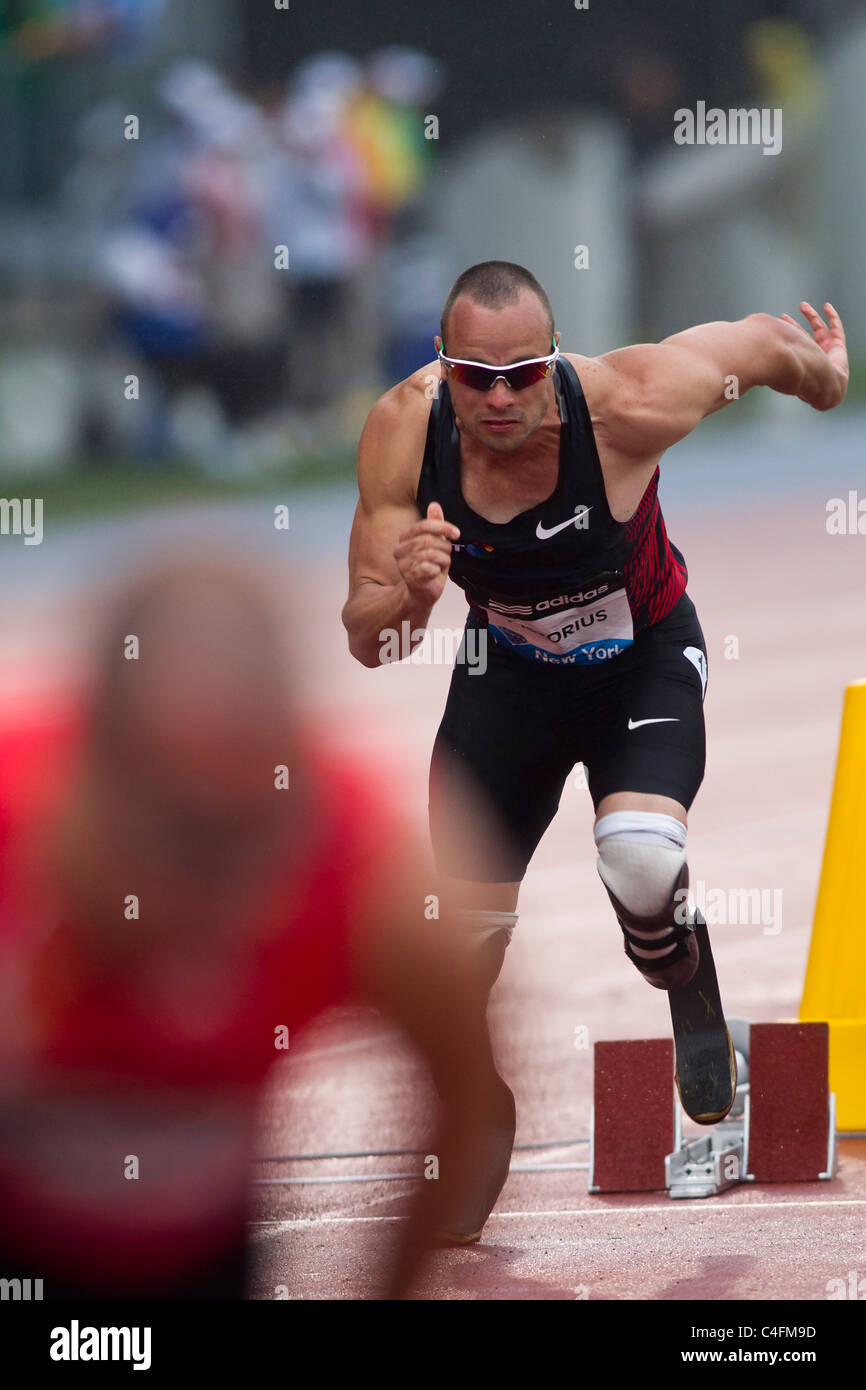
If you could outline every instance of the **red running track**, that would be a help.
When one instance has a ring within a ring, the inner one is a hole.
[[[690,818],[689,856],[692,878],[713,887],[781,889],[783,909],[780,931],[759,925],[714,928],[714,948],[727,1012],[758,1020],[794,1017],[799,1003],[827,820],[844,686],[866,674],[866,608],[862,600],[862,539],[826,535],[824,503],[690,518],[670,530],[689,561],[690,585],[709,645],[708,772]],[[831,1183],[736,1188],[716,1199],[672,1202],[665,1194],[590,1198],[585,1170],[512,1173],[480,1246],[434,1254],[417,1294],[434,1299],[826,1299],[829,1281],[866,1277],[866,1143],[841,1143],[839,1176]],[[520,922],[490,1009],[501,1067],[517,1096],[519,1143],[588,1136],[593,1040],[668,1034],[666,998],[645,985],[623,955],[618,928],[595,870],[589,793],[572,783],[530,870],[522,895]],[[261,1155],[422,1147],[430,1093],[399,1038],[368,1012],[356,1011],[318,1023],[276,1069],[262,1114]],[[424,824],[427,759],[448,686],[448,666],[409,665],[370,672],[350,660],[338,617],[345,586],[343,567],[327,557],[280,571],[308,605],[294,652],[301,672],[346,739],[382,751],[383,764],[403,768],[394,789],[419,825]],[[413,1180],[253,1189],[254,1298],[362,1298],[372,1294],[413,1188]],[[4,704],[33,699],[35,682],[56,680],[60,652],[70,659],[103,599],[92,593],[39,611],[17,604],[0,615],[4,651],[12,655],[0,675]],[[420,1171],[421,1158],[408,1156],[260,1165],[260,1177],[321,1177]],[[515,1154],[515,1164],[586,1162],[586,1145]],[[435,613],[438,624],[457,628],[464,618],[463,597],[450,591]]]
[[[830,798],[844,686],[866,674],[866,613],[858,580],[858,538],[827,536],[823,507],[719,515],[672,529],[689,562],[690,584],[709,646],[708,771],[690,818],[690,873],[709,887],[781,889],[781,923],[715,928],[714,947],[727,1012],[762,1021],[797,1016]],[[866,1142],[841,1142],[838,1178],[831,1182],[738,1188],[711,1200],[673,1201],[664,1195],[589,1197],[586,1171],[513,1172],[479,1247],[435,1253],[418,1296],[439,1299],[826,1299],[829,1281],[866,1276]],[[501,1067],[517,1096],[519,1142],[588,1136],[592,1049],[574,1044],[601,1038],[667,1035],[669,1022],[666,998],[645,985],[623,955],[620,934],[595,871],[589,793],[572,784],[525,880],[519,924],[491,1009]],[[424,1093],[410,1058],[379,1021],[358,1017],[320,1026],[276,1075],[263,1118],[261,1154],[418,1147],[418,1098]],[[256,1297],[330,1298],[367,1296],[413,1187],[412,1182],[255,1188]],[[347,660],[338,635],[323,654],[330,684],[363,715],[363,739],[404,755],[406,805],[422,820],[427,759],[447,688],[448,670],[428,665],[368,671]],[[262,1178],[420,1171],[421,1157],[261,1165]],[[515,1164],[587,1161],[586,1145],[515,1155]],[[450,594],[436,614],[445,626],[461,623],[461,598]],[[329,573],[320,579],[337,607],[342,583]]]

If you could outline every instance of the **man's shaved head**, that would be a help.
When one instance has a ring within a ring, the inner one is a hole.
[[[442,317],[442,335],[436,339],[436,347],[448,357],[496,365],[520,362],[548,356],[561,337],[555,332],[552,309],[544,288],[526,268],[509,262],[491,261],[472,266],[457,279],[445,304]],[[515,393],[502,375],[486,390],[476,389],[455,379],[444,361],[440,365],[442,379],[447,381],[459,429],[493,454],[515,454],[545,423],[554,431],[560,425],[552,374]]]
[[[450,314],[457,299],[464,295],[485,308],[499,310],[517,303],[523,293],[528,291],[538,298],[546,315],[549,333],[552,337],[554,330],[554,318],[551,304],[543,287],[532,273],[518,264],[502,261],[488,261],[471,266],[458,277],[451,289],[443,307],[439,332],[448,353],[447,327]]]

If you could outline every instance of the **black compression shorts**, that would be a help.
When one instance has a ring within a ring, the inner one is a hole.
[[[584,763],[594,808],[611,792],[632,791],[671,797],[689,808],[703,779],[705,764],[703,701],[706,685],[706,646],[693,602],[685,593],[667,617],[636,635],[632,646],[607,664],[595,666],[536,664],[512,654],[490,637],[486,643],[486,669],[481,675],[464,658],[465,637],[455,665],[446,706],[433,751],[430,782],[430,826],[439,870],[461,880],[521,881],[534,851],[557,810],[565,781],[576,764]],[[454,767],[470,779],[489,812],[496,857],[480,871],[471,844],[457,842],[447,828],[454,818],[459,787],[449,775]],[[479,649],[471,643],[470,662]]]

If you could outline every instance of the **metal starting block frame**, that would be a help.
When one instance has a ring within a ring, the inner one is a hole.
[[[726,1121],[713,1126],[709,1132],[689,1139],[683,1137],[683,1109],[677,1097],[674,1102],[674,1151],[665,1157],[665,1186],[671,1198],[707,1197],[715,1195],[745,1180],[748,1141],[745,1115],[731,1122]]]
[[[749,1082],[738,1085],[735,1103],[725,1120],[710,1128],[706,1134],[686,1139],[683,1134],[684,1112],[677,1096],[674,1102],[675,1151],[665,1157],[665,1186],[670,1198],[695,1198],[713,1196],[743,1182],[755,1182],[757,1177],[748,1171],[750,1111]],[[837,1165],[836,1096],[831,1092],[828,1099],[828,1122],[826,1167],[816,1175],[819,1180],[830,1180],[835,1176]],[[742,1114],[732,1117],[742,1097]]]
[[[673,1047],[667,1040],[596,1044],[595,1103],[592,1110],[589,1173],[589,1193],[664,1190],[674,1199],[714,1196],[744,1182],[830,1180],[837,1169],[836,1103],[827,1083],[829,1026],[819,1023],[754,1025],[743,1019],[727,1020],[744,1079],[738,1084],[734,1105],[723,1121],[690,1138],[683,1133],[685,1115],[668,1069],[674,1102],[670,1129],[658,1109],[658,1100],[667,1087],[664,1069],[672,1061]],[[619,1113],[616,1082],[618,1070],[627,1074]],[[646,1108],[642,1116],[629,1109],[630,1099]],[[673,1137],[673,1152],[663,1152]]]

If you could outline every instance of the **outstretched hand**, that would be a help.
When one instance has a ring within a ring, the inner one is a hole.
[[[824,304],[824,310],[828,320],[826,324],[820,314],[805,300],[798,306],[809,324],[814,342],[822,350],[839,373],[847,387],[849,368],[845,332],[839,315],[829,302]],[[806,329],[788,314],[781,314],[781,319],[795,327],[809,336]]]

